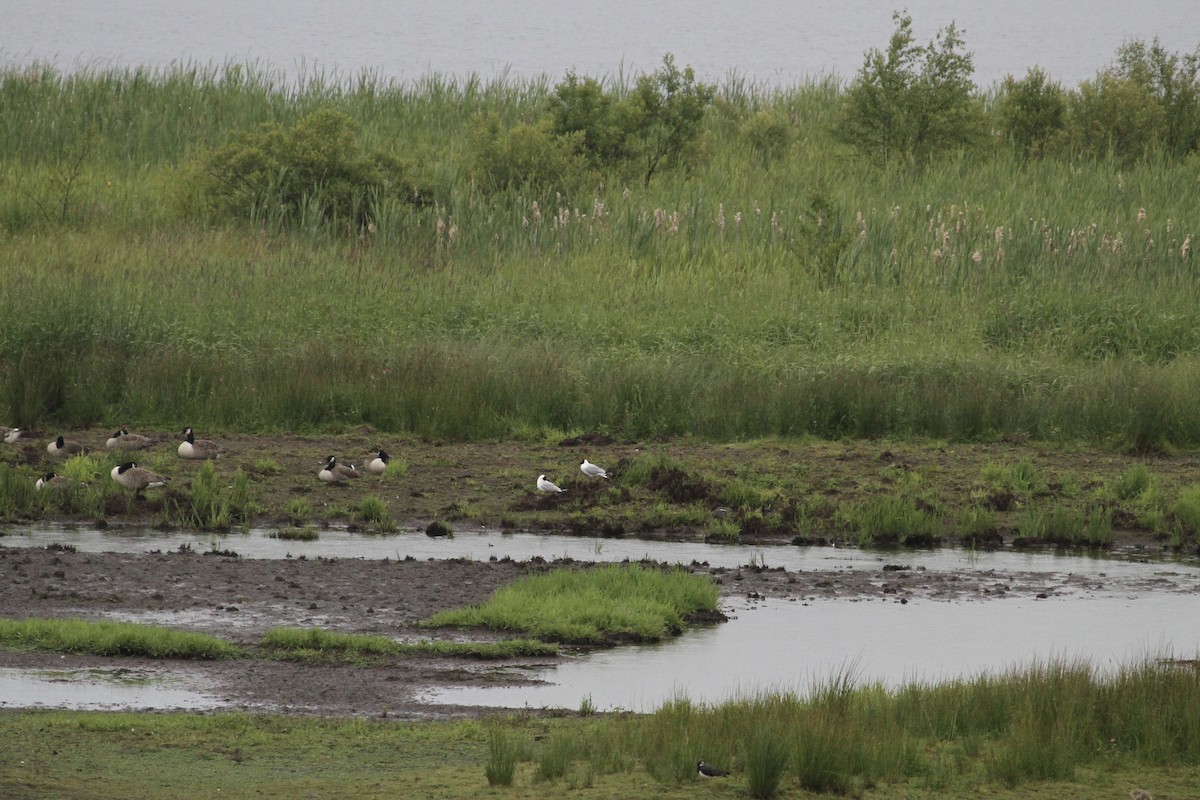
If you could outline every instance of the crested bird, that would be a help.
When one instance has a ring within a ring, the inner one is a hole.
[[[708,764],[702,760],[697,762],[696,768],[698,776],[704,778],[722,777],[727,776],[729,772]]]
[[[590,462],[586,457],[580,466],[581,473],[589,477],[610,478],[609,473],[603,468]]]
[[[84,449],[82,445],[72,440],[67,440],[60,434],[55,440],[47,445],[47,452],[56,456],[67,456],[82,453]]]
[[[365,464],[366,471],[373,474],[380,475],[384,473],[388,466],[390,457],[386,451],[381,449],[376,452],[374,457]]]
[[[139,467],[134,462],[127,462],[113,468],[110,474],[114,481],[126,488],[131,489],[138,493],[145,489],[165,486],[168,481],[163,477],[146,469]]]
[[[323,467],[318,474],[318,478],[322,481],[330,483],[335,483],[350,478],[357,478],[362,476],[353,465],[338,464],[335,456],[330,455],[327,459]]]
[[[551,481],[547,480],[544,473],[537,478],[537,489],[546,493],[553,493],[555,494],[564,492],[565,490],[559,487]]]
[[[187,427],[183,432],[185,439],[178,447],[178,456],[187,459],[210,459],[217,458],[220,453],[220,448],[215,441],[203,439],[195,439],[193,428]]]
[[[130,434],[127,429],[123,428],[114,433],[106,442],[106,449],[142,450],[149,447],[154,444],[154,440],[148,437],[137,434]]]

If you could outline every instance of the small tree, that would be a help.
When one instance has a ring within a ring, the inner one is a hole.
[[[1111,72],[1118,77],[1126,79],[1143,88],[1161,108],[1163,120],[1161,143],[1171,154],[1181,155],[1200,149],[1200,50],[1182,56],[1168,53],[1156,38],[1149,44],[1140,40],[1128,41],[1119,48],[1116,62]]]
[[[836,126],[838,136],[855,148],[883,159],[903,157],[922,161],[939,150],[971,144],[984,131],[984,116],[981,104],[973,96],[973,55],[962,50],[963,42],[954,24],[939,31],[933,41],[923,46],[915,44],[909,16],[898,12],[893,17],[897,25],[885,54],[875,48],[867,52],[863,66],[848,90],[846,107]]]
[[[998,106],[998,111],[1001,128],[1010,141],[1026,156],[1041,155],[1064,135],[1067,119],[1067,101],[1066,94],[1058,83],[1051,81],[1040,68],[1030,68],[1025,78],[1017,80],[1009,76],[1004,80]]]
[[[663,168],[690,164],[698,157],[701,147],[703,118],[715,95],[715,86],[697,82],[690,66],[681,71],[675,64],[673,56],[668,53],[664,57],[662,66],[652,74],[640,76],[627,103],[628,121],[631,125],[628,146],[646,185]]]

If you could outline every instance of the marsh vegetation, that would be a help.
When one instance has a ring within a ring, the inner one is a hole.
[[[530,81],[429,78],[401,85],[366,74],[347,81],[310,79],[295,87],[248,66],[102,69],[63,74],[35,64],[1,73],[4,272],[23,291],[0,296],[0,408],[13,424],[78,427],[117,420],[170,430],[185,420],[215,430],[326,430],[366,423],[382,430],[461,440],[597,430],[630,437],[693,434],[718,441],[765,436],[923,436],[972,441],[1011,435],[1148,450],[1200,444],[1195,262],[1196,59],[1131,42],[1089,83],[1063,88],[1036,72],[985,93],[972,86],[968,43],[951,30],[927,46],[914,41],[901,16],[893,39],[849,85],[826,79],[788,88],[703,84],[668,57],[656,72],[609,85],[583,75]],[[207,509],[208,522],[224,523],[220,507]]]

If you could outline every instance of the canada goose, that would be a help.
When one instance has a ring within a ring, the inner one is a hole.
[[[537,478],[537,489],[543,492],[550,493],[561,493],[565,491],[552,482],[546,479],[545,475],[543,474]]]
[[[38,479],[35,484],[36,490],[59,488],[63,488],[80,485],[81,483],[59,475],[55,472],[49,472],[43,477]]]
[[[134,462],[128,462],[115,467],[111,471],[112,478],[123,487],[131,489],[138,493],[147,488],[153,488],[166,485],[167,479],[148,470],[138,467]]]
[[[70,440],[66,440],[61,434],[52,442],[47,445],[47,452],[56,456],[67,456],[82,453],[84,449],[82,445],[77,442]]]
[[[114,433],[106,442],[106,449],[142,450],[149,447],[154,444],[154,441],[148,437],[137,434],[130,434],[127,429],[123,428]]]
[[[335,456],[330,455],[326,461],[323,468],[319,471],[318,476],[321,481],[332,483],[339,482],[348,478],[357,478],[362,476],[353,465],[338,464]]]
[[[588,477],[594,477],[609,478],[610,476],[606,470],[592,463],[585,458],[580,467],[581,472]]]
[[[377,451],[375,457],[368,461],[365,465],[366,471],[376,475],[380,475],[384,473],[390,460],[390,456],[382,449]]]
[[[722,777],[727,776],[729,772],[708,764],[703,761],[697,761],[697,775],[702,778]]]
[[[193,428],[189,427],[184,430],[185,439],[178,447],[178,456],[187,459],[213,459],[219,457],[220,449],[216,442],[204,439],[195,439]]]

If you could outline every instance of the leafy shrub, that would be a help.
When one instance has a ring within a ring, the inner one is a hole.
[[[323,220],[351,220],[361,225],[370,221],[372,203],[385,198],[397,198],[416,203],[422,202],[423,192],[417,188],[405,164],[387,153],[361,154],[352,118],[328,107],[309,114],[289,128],[278,123],[264,124],[258,131],[237,133],[229,143],[202,156],[194,172],[195,187],[210,212],[236,217],[292,222],[313,211]]]
[[[600,83],[591,77],[580,78],[573,72],[569,72],[564,80],[556,86],[550,100],[550,113],[552,128],[556,136],[570,136],[591,167],[603,171],[618,166],[626,158],[627,110],[611,93],[606,93]]]
[[[1110,72],[1101,72],[1093,81],[1083,81],[1073,99],[1071,133],[1074,146],[1081,153],[1097,157],[1111,156],[1132,160],[1146,154],[1161,140],[1165,125],[1165,113],[1148,89],[1134,80],[1118,76]]]
[[[761,110],[749,117],[742,125],[741,133],[758,160],[765,166],[778,159],[784,155],[794,139],[794,130],[787,117],[775,110]]]
[[[1018,80],[1009,75],[1003,82],[998,108],[1001,129],[1010,142],[1026,156],[1037,156],[1043,154],[1064,137],[1067,123],[1067,95],[1058,83],[1050,80],[1044,71],[1035,67],[1028,71],[1025,78]]]
[[[1162,110],[1161,144],[1166,151],[1175,155],[1181,155],[1200,149],[1200,49],[1190,54],[1180,55],[1168,53],[1156,38],[1149,44],[1141,40],[1128,41],[1119,48],[1116,63],[1111,69],[1116,75],[1142,87],[1155,100]]]
[[[868,51],[862,67],[846,93],[846,107],[835,128],[840,138],[860,151],[885,159],[897,157],[922,160],[941,150],[969,144],[981,136],[985,121],[981,105],[973,96],[973,55],[962,51],[963,42],[954,24],[939,30],[934,40],[924,46],[915,44],[909,15],[897,12],[893,16],[896,26],[886,53],[873,49]]]
[[[472,132],[472,154],[475,172],[492,190],[499,191],[527,188],[541,192],[567,191],[584,173],[586,162],[579,154],[584,136],[582,132],[556,133],[551,121],[544,120],[533,123],[520,123],[510,128],[503,128],[498,114],[488,114],[477,121]]]

